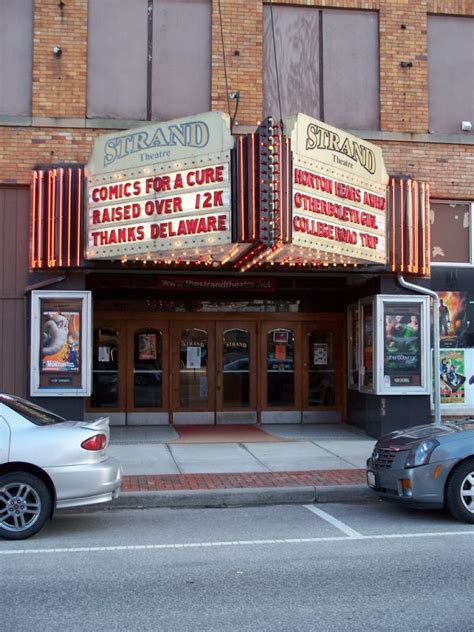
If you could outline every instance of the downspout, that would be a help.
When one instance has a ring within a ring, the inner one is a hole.
[[[441,403],[440,390],[440,350],[439,327],[439,298],[437,292],[409,282],[405,280],[402,274],[398,274],[397,278],[400,285],[404,288],[412,291],[431,296],[433,299],[433,354],[434,388],[434,393],[433,398],[434,408],[435,424],[441,424],[441,414],[440,407]]]

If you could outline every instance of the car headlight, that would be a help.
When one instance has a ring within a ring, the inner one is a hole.
[[[422,442],[409,450],[404,468],[411,468],[425,465],[429,462],[431,455],[435,449],[435,448],[439,446],[439,442],[433,438]]]

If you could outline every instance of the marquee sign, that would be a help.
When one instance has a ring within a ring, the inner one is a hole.
[[[389,188],[381,148],[300,113],[286,121],[286,132],[268,116],[253,133],[232,137],[228,116],[218,111],[98,137],[87,166],[49,166],[32,171],[30,261],[31,269],[99,267],[105,261],[186,269],[187,265],[222,266],[242,271],[273,266],[341,269],[361,265],[379,271],[429,275],[429,191],[426,185],[409,180],[393,180]]]
[[[234,142],[230,132],[228,117],[221,113],[213,112],[194,117],[161,123],[134,130],[99,138],[86,169],[87,185],[86,259],[161,260],[167,263],[192,262],[219,262],[225,258],[229,261],[229,250],[236,257],[240,249],[234,247],[231,208],[231,152]]]
[[[378,264],[385,267],[387,260],[386,227],[386,189],[388,181],[380,148],[305,115],[300,114],[287,120],[286,129],[291,142],[293,162],[291,176],[292,197],[291,202],[291,240],[283,240],[267,258],[273,262],[292,265],[337,266],[352,264]]]

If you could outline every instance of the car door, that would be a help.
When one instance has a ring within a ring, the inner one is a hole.
[[[0,464],[8,462],[9,458],[10,440],[10,428],[8,424],[4,418],[0,415]]]

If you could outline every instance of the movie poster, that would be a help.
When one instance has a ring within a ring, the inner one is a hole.
[[[45,292],[37,291],[32,293],[31,395],[78,395],[90,394],[90,353],[88,349],[90,345],[90,292]]]
[[[384,378],[385,386],[421,386],[421,304],[409,303],[411,304],[384,303]]]
[[[441,404],[465,404],[465,391],[466,383],[465,364],[464,349],[454,349],[450,350],[440,350],[440,386]]]
[[[462,348],[464,345],[464,335],[467,329],[467,293],[461,292],[438,292],[440,300],[439,313],[440,345],[441,348]]]

